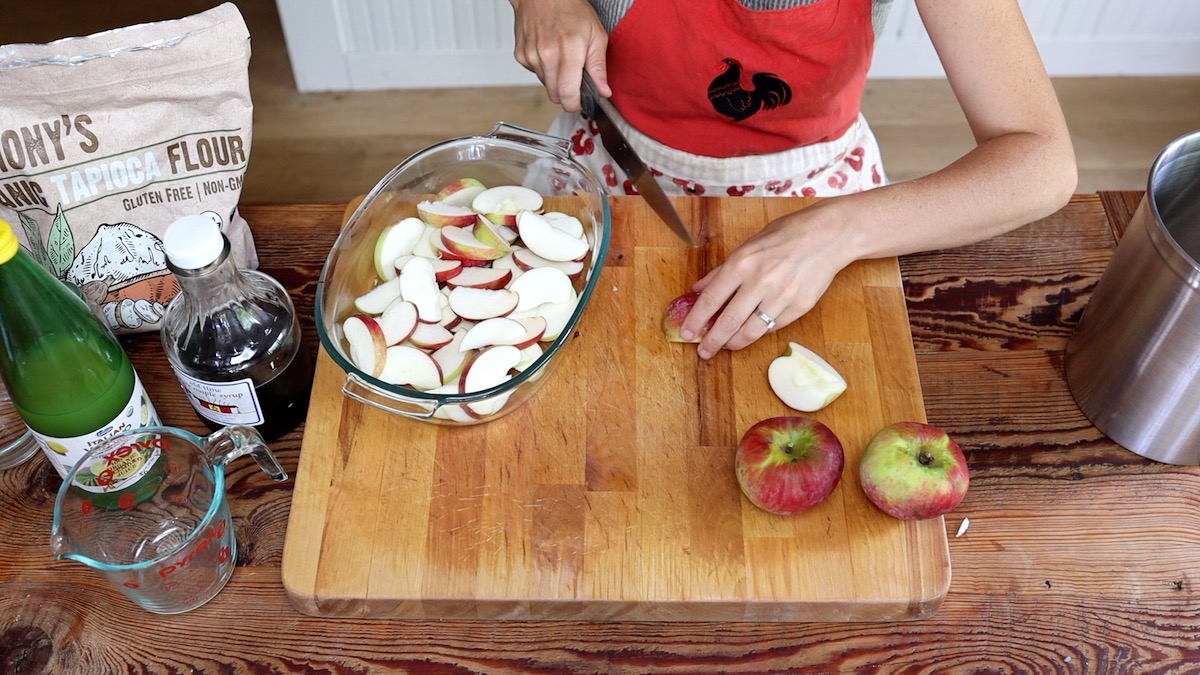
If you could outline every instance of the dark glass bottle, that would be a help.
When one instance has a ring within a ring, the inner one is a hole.
[[[202,421],[213,430],[231,424],[253,425],[268,442],[295,428],[306,415],[313,374],[313,362],[304,344],[293,305],[284,288],[272,277],[254,270],[238,270],[230,255],[230,245],[213,213],[181,217],[168,228],[163,239],[169,268],[177,277],[181,289],[165,310],[161,332],[164,350],[184,390]]]
[[[91,447],[108,437],[131,428],[160,424],[156,413],[128,357],[116,337],[96,318],[82,298],[40,266],[21,248],[9,223],[0,219],[0,371],[12,402],[60,476],[64,477]],[[102,481],[94,472],[80,471],[76,486],[97,495],[97,506],[104,506],[104,492],[123,490],[139,481],[161,480],[161,468],[155,468],[160,453],[148,450],[123,462],[118,476],[106,475]]]

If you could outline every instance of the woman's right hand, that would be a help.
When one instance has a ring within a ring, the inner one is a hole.
[[[545,86],[549,99],[570,113],[581,109],[580,90],[583,72],[585,68],[596,84],[601,96],[610,97],[611,91],[607,82],[605,57],[608,37],[594,10],[587,0],[510,0],[515,12],[515,59],[524,67],[536,74]]]

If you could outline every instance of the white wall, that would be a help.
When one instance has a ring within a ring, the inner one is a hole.
[[[277,0],[298,89],[302,91],[355,90],[537,84],[536,79],[513,60],[513,20],[511,6],[504,0]],[[1051,76],[1200,74],[1200,0],[1019,0]],[[941,77],[942,71],[911,0],[896,0],[885,31],[878,40],[872,78]]]

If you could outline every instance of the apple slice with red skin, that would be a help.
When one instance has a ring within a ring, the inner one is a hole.
[[[446,260],[454,260],[460,262],[463,267],[481,267],[488,266],[492,264],[491,260],[466,257],[447,248],[441,239],[440,235],[433,240],[431,245],[435,253],[435,258]]]
[[[382,329],[374,317],[363,314],[356,314],[346,318],[342,326],[344,335],[349,348],[349,356],[352,363],[363,372],[377,378],[382,371],[385,363],[387,346]]]
[[[385,281],[394,278],[397,272],[395,262],[399,257],[411,254],[425,230],[425,223],[419,219],[410,217],[388,226],[377,239],[374,254],[374,260],[377,273],[381,280]]]
[[[511,252],[510,240],[506,239],[499,229],[501,227],[509,228],[501,225],[497,225],[493,223],[486,217],[479,215],[471,231],[472,235],[480,242],[486,246],[490,246],[505,253]]]
[[[513,282],[508,288],[520,295],[520,301],[515,310],[519,312],[544,304],[567,302],[575,292],[569,276],[561,270],[554,267],[541,267],[528,270]]]
[[[751,426],[742,437],[735,455],[735,473],[739,486],[751,503],[767,512],[778,515],[792,515],[805,512],[824,501],[838,485],[844,465],[844,451],[841,442],[829,427],[814,418],[801,416],[784,416],[764,419]]]
[[[489,318],[505,316],[511,313],[516,307],[520,297],[517,293],[509,289],[484,289],[465,287],[459,287],[452,290],[449,297],[451,310],[464,319],[471,321],[481,321]]]
[[[445,281],[449,287],[468,287],[490,289],[498,289],[505,288],[512,278],[512,272],[508,269],[492,267],[470,267],[464,269],[454,277]]]
[[[461,350],[461,344],[468,331],[459,331],[454,334],[451,342],[432,352],[431,356],[438,364],[443,377],[443,384],[447,384],[460,376],[465,365],[475,352],[471,350]],[[454,389],[444,393],[458,393],[457,383]]]
[[[541,357],[544,351],[540,344],[534,343],[521,349],[521,359],[514,369],[522,372],[534,363],[537,359]]]
[[[570,298],[566,301],[558,303],[547,303],[519,312],[513,312],[510,318],[521,318],[537,316],[544,318],[547,323],[547,328],[540,341],[545,342],[552,341],[558,338],[569,322],[577,306],[578,296],[572,287]]]
[[[543,198],[541,194],[527,187],[515,185],[505,185],[490,188],[482,192],[474,198],[471,207],[476,213],[483,214],[495,223],[511,226],[515,223],[517,213],[523,210],[540,213],[543,209]]]
[[[468,330],[461,346],[462,349],[477,349],[497,345],[510,345],[522,349],[536,343],[544,333],[547,325],[544,318],[536,316],[519,319],[497,317],[481,321]]]
[[[449,183],[436,193],[435,201],[454,206],[470,207],[475,197],[487,189],[482,182],[474,178],[466,177]]]
[[[442,318],[441,305],[438,296],[440,292],[432,262],[428,258],[416,257],[406,263],[398,278],[400,297],[416,306],[419,322],[437,324]]]
[[[768,381],[773,392],[789,407],[802,412],[812,412],[825,408],[847,390],[847,381],[818,354],[796,342],[790,342],[784,354],[772,361],[768,368]]]
[[[511,372],[520,361],[520,350],[511,345],[498,345],[479,350],[476,355],[465,365],[460,385],[460,393],[471,393],[485,390],[496,386],[511,379]]]
[[[689,291],[673,299],[665,308],[661,322],[662,331],[667,342],[682,343],[700,343],[703,336],[712,326],[715,320],[715,316],[709,320],[698,335],[690,340],[684,339],[681,334],[681,327],[683,322],[701,294],[697,291]]]
[[[450,343],[455,336],[452,332],[439,324],[419,323],[408,338],[409,344],[428,351],[436,350]]]
[[[506,245],[502,248],[480,241],[472,232],[470,228],[456,227],[443,227],[441,234],[441,243],[445,249],[461,259],[492,261],[502,256],[511,249]]]
[[[868,499],[883,512],[895,518],[910,520],[933,518],[949,512],[960,504],[969,489],[969,467],[961,447],[941,428],[922,422],[905,421],[892,424],[879,431],[868,443],[860,461],[859,470],[860,483]]]
[[[456,206],[434,201],[421,201],[416,206],[418,215],[422,221],[436,227],[460,227],[473,225],[478,215],[469,206]]]
[[[392,302],[401,296],[400,282],[398,278],[394,278],[378,284],[362,295],[355,299],[354,306],[360,312],[371,315],[378,315]]]
[[[430,260],[433,266],[436,281],[440,283],[445,282],[457,275],[464,267],[461,260],[452,259],[430,258],[425,258]],[[396,259],[394,265],[398,274],[402,270],[405,264],[414,257],[424,257],[409,254]]]
[[[382,331],[386,346],[395,345],[409,338],[418,326],[418,314],[416,306],[398,297],[375,319]]]
[[[443,381],[438,365],[428,353],[418,348],[406,345],[396,345],[387,348],[385,360],[382,370],[377,378],[386,383],[407,386],[422,391],[441,386]]]
[[[582,273],[584,266],[581,261],[551,261],[543,258],[527,248],[515,248],[512,253],[512,259],[516,266],[525,271],[540,267],[556,267],[565,273],[569,278],[574,279]]]
[[[553,226],[544,216],[528,211],[522,211],[517,215],[516,226],[522,242],[525,247],[547,260],[562,262],[581,259],[587,255],[590,247],[586,240],[572,235]]]

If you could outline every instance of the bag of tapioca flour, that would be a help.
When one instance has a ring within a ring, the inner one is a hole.
[[[251,147],[252,107],[248,82],[249,33],[236,6],[228,3],[202,13],[180,19],[132,26],[46,44],[0,45],[0,218],[10,222],[27,251],[58,278],[78,286],[115,333],[158,330],[163,310],[179,288],[167,266],[160,236],[180,216],[203,213],[221,222],[239,267],[258,266],[250,228],[236,211]]]

